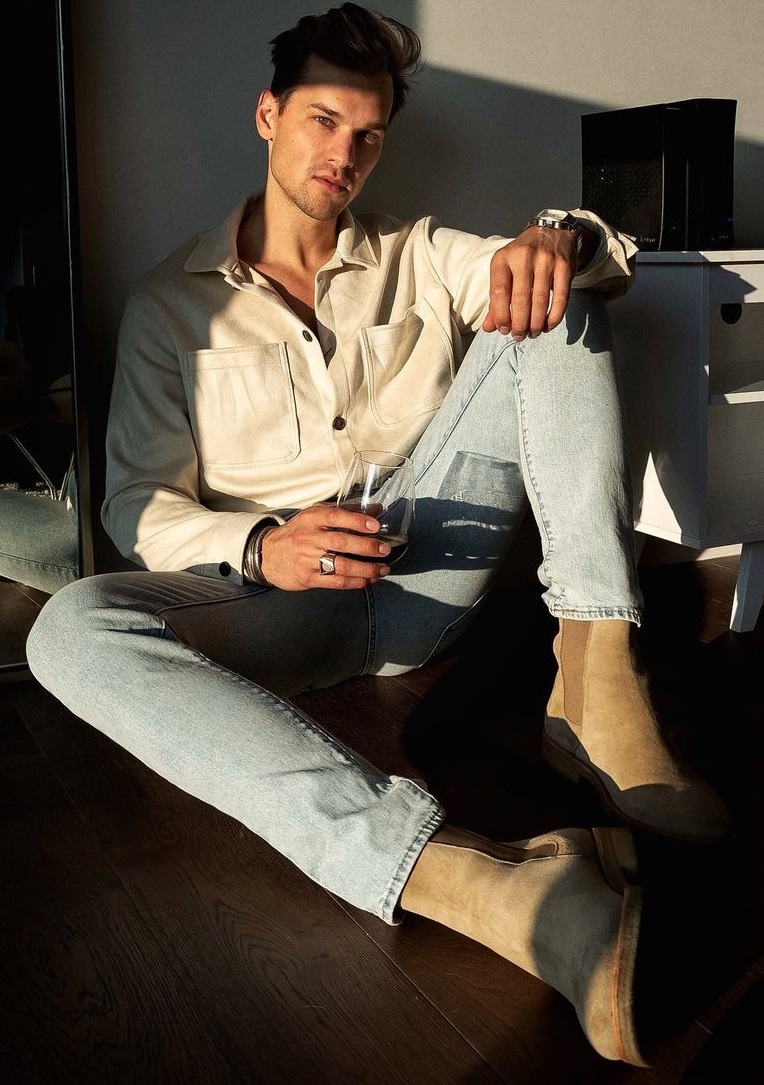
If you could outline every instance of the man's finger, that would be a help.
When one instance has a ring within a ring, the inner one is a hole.
[[[491,271],[490,296],[490,303],[489,314],[485,322],[491,319],[493,326],[485,329],[490,331],[495,329],[505,335],[509,333],[512,327],[512,307],[514,303],[513,290],[513,277],[509,266],[503,266],[500,271],[492,264]]]
[[[492,332],[496,329],[496,325],[491,308],[490,307],[482,325],[482,329],[487,332]]]
[[[559,325],[562,321],[569,302],[571,283],[571,274],[569,266],[558,261],[555,269],[552,288],[552,302],[549,311],[546,324],[547,330],[551,330]]]

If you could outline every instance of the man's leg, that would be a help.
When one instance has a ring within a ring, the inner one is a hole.
[[[79,576],[78,529],[64,501],[55,501],[30,494],[11,491],[0,491],[0,575],[7,578],[51,594]]]
[[[369,669],[386,674],[423,662],[452,639],[486,589],[513,536],[527,494],[539,529],[543,556],[539,574],[548,608],[561,624],[553,647],[559,666],[544,728],[544,754],[552,766],[572,777],[585,776],[616,815],[633,824],[679,838],[710,841],[730,834],[730,818],[723,803],[692,769],[676,760],[662,739],[633,636],[643,608],[634,555],[632,498],[623,437],[622,410],[606,309],[598,295],[573,290],[565,320],[556,330],[518,344],[496,334],[478,334],[446,399],[414,452],[418,494],[415,526],[410,547],[388,578],[374,588],[375,654]]]
[[[98,575],[64,587],[46,603],[27,641],[28,660],[34,676],[70,709],[180,788],[234,817],[281,852],[318,883],[353,904],[392,923],[399,893],[422,846],[443,820],[442,806],[415,781],[387,776],[334,739],[278,695],[341,680],[363,669],[367,651],[368,623],[364,592],[247,590],[188,573],[162,574],[143,572]]]
[[[445,812],[418,782],[387,776],[338,742],[277,695],[341,680],[363,670],[371,642],[366,592],[245,590],[194,575],[139,572],[98,575],[65,587],[45,605],[27,643],[30,665],[37,679],[71,709],[179,787],[238,819],[328,890],[390,923],[401,919],[400,896],[406,886],[403,909],[418,911],[473,937],[553,986],[572,1002],[589,1041],[606,1058],[641,1063],[634,1032],[631,989],[641,904],[628,830],[564,830],[513,845],[499,845],[449,828],[438,834]],[[452,886],[451,894],[439,894],[447,910],[431,912],[432,881]],[[573,942],[567,932],[572,908],[579,909],[581,925]]]
[[[419,665],[451,638],[486,592],[503,561],[530,504],[541,534],[542,552],[541,577],[546,605],[556,618],[617,618],[638,624],[642,605],[634,562],[631,499],[621,437],[620,405],[605,309],[598,295],[574,291],[565,320],[555,331],[519,344],[497,333],[477,335],[444,402],[414,450],[417,496],[414,530],[407,552],[392,567],[392,575],[373,588],[377,623],[374,668],[384,674]],[[405,609],[412,617],[402,626],[399,611]]]
[[[627,830],[564,830],[512,845],[500,845],[448,828],[439,834],[444,815],[441,805],[415,781],[387,776],[335,740],[277,694],[340,680],[363,669],[368,650],[369,626],[365,592],[248,590],[192,575],[141,572],[95,576],[64,588],[45,605],[28,641],[29,662],[35,676],[70,708],[174,784],[232,816],[275,847],[315,881],[352,904],[395,923],[404,910],[419,911],[476,939],[553,986],[572,1002],[589,1041],[606,1058],[641,1063],[633,1025],[632,988],[640,908],[632,844]],[[430,908],[432,882],[451,888],[438,894],[446,910]],[[574,909],[580,924],[573,939],[568,930]]]

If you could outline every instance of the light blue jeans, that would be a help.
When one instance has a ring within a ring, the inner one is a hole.
[[[4,490],[0,494],[0,576],[51,594],[79,576],[79,546],[76,513],[68,509],[65,501],[28,493]]]
[[[556,330],[520,344],[498,334],[478,333],[440,410],[413,451],[418,500],[411,543],[388,577],[368,590],[291,592],[244,587],[190,573],[113,573],[87,578],[63,588],[46,603],[28,639],[28,658],[34,676],[69,708],[176,785],[239,820],[326,889],[391,923],[398,921],[397,901],[417,856],[447,814],[421,782],[387,775],[341,744],[282,698],[307,689],[326,686],[360,674],[393,674],[421,666],[452,643],[484,596],[530,502],[541,536],[543,559],[539,572],[548,609],[557,616],[640,620],[641,602],[634,562],[631,498],[622,438],[622,414],[605,307],[597,295],[574,291],[565,322]]]

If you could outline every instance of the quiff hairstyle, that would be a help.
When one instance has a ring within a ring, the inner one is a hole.
[[[277,99],[282,113],[291,93],[305,81],[305,71],[310,57],[314,55],[339,68],[372,76],[387,73],[392,77],[393,97],[389,122],[405,104],[412,78],[420,67],[421,43],[415,32],[396,19],[373,12],[353,3],[345,3],[326,12],[302,17],[295,26],[280,33],[271,42],[271,58],[274,70],[270,90]]]

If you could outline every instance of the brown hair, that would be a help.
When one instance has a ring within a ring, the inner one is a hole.
[[[306,67],[311,56],[315,55],[336,67],[369,75],[390,74],[393,82],[393,97],[389,120],[393,118],[405,103],[410,87],[410,81],[420,66],[421,42],[415,32],[396,19],[372,12],[354,3],[345,3],[322,14],[303,16],[294,27],[280,33],[271,42],[271,58],[274,70],[270,90],[279,101],[279,111],[283,110],[292,91],[304,81]]]

